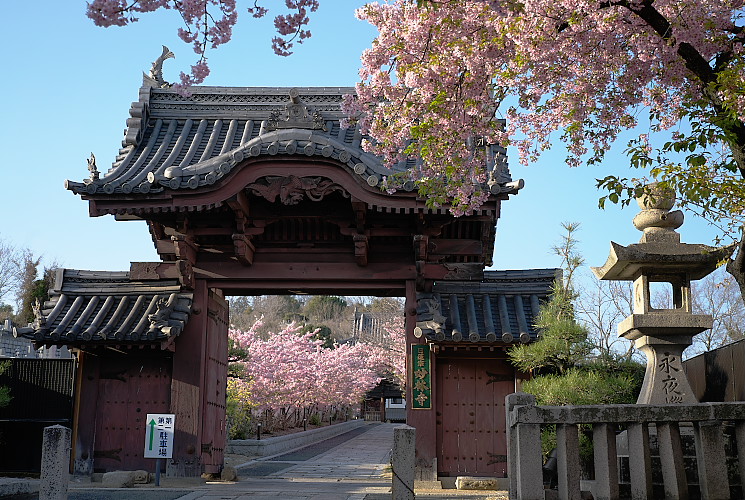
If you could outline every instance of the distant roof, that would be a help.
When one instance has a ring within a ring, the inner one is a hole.
[[[192,87],[188,98],[171,89],[155,87],[152,80],[146,78],[137,101],[132,104],[122,147],[111,168],[105,174],[99,174],[94,156],[89,161],[90,178],[80,182],[66,181],[66,188],[77,194],[92,196],[129,196],[154,194],[167,190],[192,190],[212,185],[230,173],[239,164],[250,157],[269,156],[332,159],[341,163],[364,183],[376,187],[386,175],[414,166],[413,159],[390,168],[384,167],[380,158],[362,150],[362,136],[354,125],[344,130],[339,123],[345,116],[340,107],[344,94],[355,94],[352,87],[308,87],[298,88],[254,87]],[[516,192],[523,184],[512,181],[506,161],[506,150],[500,146],[486,146],[489,175],[488,187],[493,194]],[[415,187],[411,184],[404,187],[410,191]]]
[[[463,281],[441,281],[434,284],[432,293],[417,293],[417,323],[414,335],[425,337],[432,342],[484,342],[509,344],[515,342],[528,342],[536,340],[538,333],[534,326],[540,304],[548,298],[555,278],[560,275],[560,269],[533,269],[529,270],[485,271],[483,280],[479,282]]]
[[[193,294],[183,292],[177,280],[131,280],[128,272],[110,272],[58,269],[55,284],[50,293],[50,300],[44,303],[35,313],[36,319],[31,328],[16,329],[16,334],[44,344],[84,345],[107,344],[128,345],[166,341],[174,338],[180,334],[190,316]]]

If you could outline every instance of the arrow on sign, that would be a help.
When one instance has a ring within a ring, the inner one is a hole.
[[[156,423],[154,419],[151,419],[150,424],[149,422],[150,428],[149,451],[153,449],[153,445],[154,433]]]

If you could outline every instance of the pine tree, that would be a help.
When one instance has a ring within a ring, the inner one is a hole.
[[[510,350],[509,355],[512,362],[519,370],[533,373],[533,378],[523,384],[523,390],[535,395],[539,405],[634,403],[643,377],[644,368],[636,363],[615,359],[594,359],[592,343],[588,339],[587,329],[576,321],[573,303],[578,297],[574,284],[575,271],[585,262],[577,250],[576,232],[579,228],[579,223],[563,223],[562,227],[566,232],[560,244],[552,249],[562,260],[562,278],[556,280],[550,300],[542,305],[535,325],[539,332],[539,338],[535,343],[519,345]]]

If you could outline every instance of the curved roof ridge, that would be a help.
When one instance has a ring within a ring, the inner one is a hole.
[[[99,178],[97,171],[82,182],[66,181],[65,187],[77,194],[92,195],[144,195],[169,189],[195,189],[213,184],[230,172],[240,163],[252,157],[282,155],[330,158],[339,162],[371,186],[378,186],[385,176],[413,167],[417,162],[405,161],[387,169],[380,157],[362,150],[362,136],[355,125],[345,130],[341,126],[341,119],[345,116],[341,108],[342,96],[355,92],[353,87],[195,87],[188,98],[173,90],[145,86],[140,89],[139,100],[132,104],[122,149],[109,171]],[[512,181],[506,161],[506,150],[499,145],[487,146],[488,182],[483,186],[493,194],[518,192],[523,183]],[[407,182],[406,191],[414,190],[414,185]]]

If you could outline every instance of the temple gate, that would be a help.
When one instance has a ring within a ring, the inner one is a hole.
[[[220,472],[225,444],[225,396],[228,316],[225,295],[301,293],[405,297],[407,345],[429,345],[431,386],[421,410],[408,405],[407,422],[417,428],[417,466],[420,479],[433,479],[439,474],[505,475],[504,395],[515,390],[519,375],[504,361],[509,344],[536,338],[531,323],[539,302],[547,295],[556,270],[483,272],[492,262],[496,223],[502,202],[523,186],[509,177],[504,148],[486,145],[489,199],[475,214],[455,218],[445,209],[429,209],[410,184],[392,195],[379,187],[387,175],[413,166],[402,162],[391,170],[360,147],[363,138],[355,127],[340,129],[342,95],[355,92],[350,88],[239,88],[195,87],[187,98],[168,88],[155,64],[131,108],[122,148],[109,171],[101,175],[93,157],[89,162],[90,177],[81,182],[68,181],[65,187],[89,202],[91,216],[113,215],[117,220],[145,220],[161,262],[132,263],[129,273],[59,270],[50,300],[38,309],[33,327],[16,329],[40,345],[66,345],[75,349],[80,360],[73,453],[76,472],[153,467],[141,456],[146,413],[176,413],[173,458],[166,469],[169,476]],[[413,402],[410,358],[407,400]],[[474,439],[463,449],[464,433]],[[453,387],[470,382],[469,390]]]

